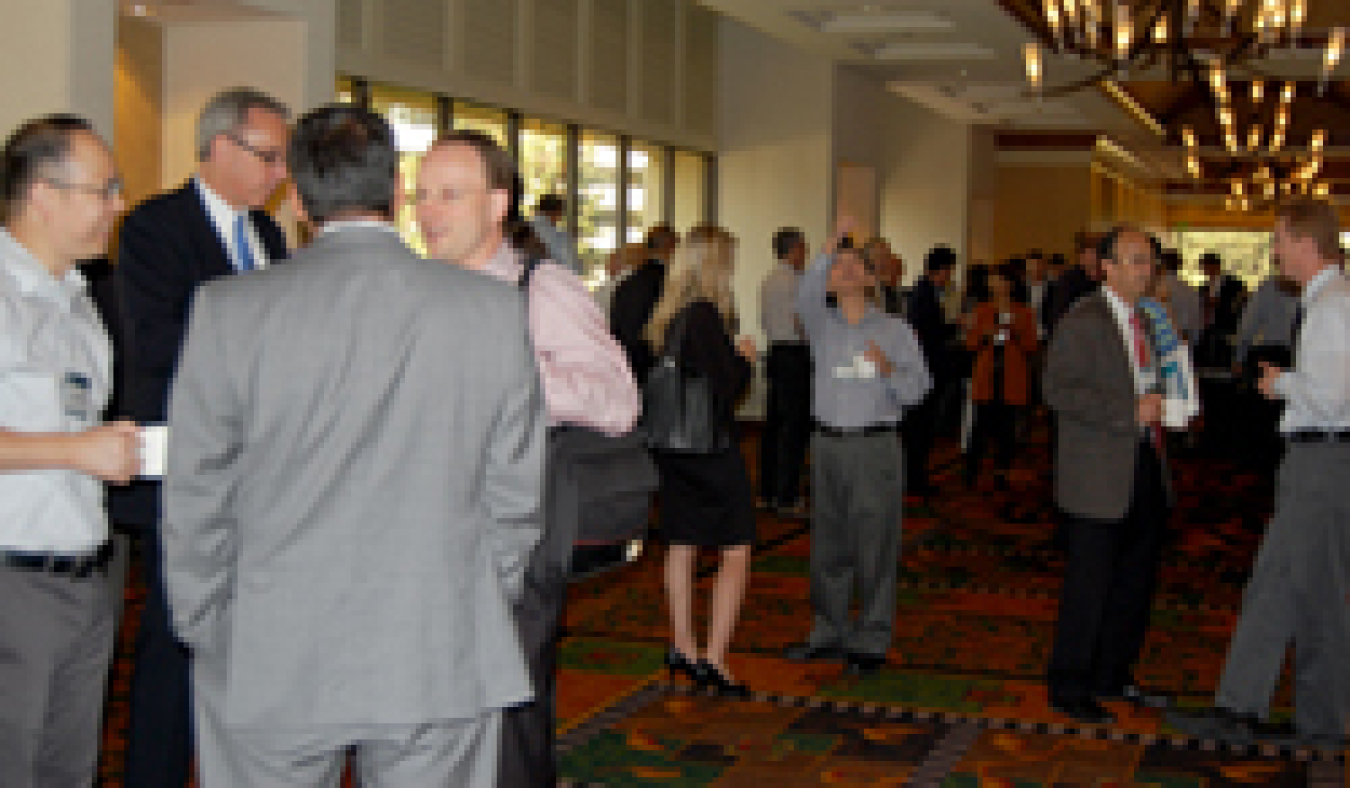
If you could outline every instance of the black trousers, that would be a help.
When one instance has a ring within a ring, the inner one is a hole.
[[[189,651],[177,638],[172,629],[163,576],[163,558],[158,525],[140,528],[141,567],[147,588],[146,600],[140,619],[135,643],[129,705],[129,726],[124,783],[137,788],[182,788],[188,784],[193,744]]]
[[[902,444],[906,477],[905,490],[921,495],[932,487],[929,480],[928,460],[942,414],[942,393],[936,381],[933,388],[918,405],[906,412],[902,426],[903,439]]]
[[[528,578],[522,595],[513,608],[516,623],[535,693],[531,702],[506,709],[504,713],[497,785],[503,788],[534,788],[538,786],[553,786],[557,783],[556,764],[554,755],[557,647],[567,588],[567,573],[563,572]]]
[[[811,428],[811,362],[808,345],[801,343],[779,343],[770,346],[766,364],[767,390],[766,416],[760,443],[760,497],[772,505],[790,506],[799,503],[801,479]]]
[[[534,700],[506,709],[503,715],[497,785],[501,788],[532,788],[556,785],[557,779],[554,748],[557,650],[574,545],[578,531],[580,512],[563,504],[572,497],[560,494],[560,478],[566,475],[560,471],[546,474],[544,534],[528,561],[521,595],[513,604],[513,617],[534,690]],[[556,457],[551,445],[548,459],[552,469]]]
[[[1079,700],[1097,694],[1112,694],[1133,681],[1132,669],[1140,653],[1149,620],[1167,512],[1161,464],[1151,444],[1141,440],[1137,456],[1131,500],[1127,514],[1117,522],[1070,516],[1062,529],[1067,553],[1055,638],[1047,676],[1050,698],[1060,702]]]
[[[1000,470],[1006,471],[1011,465],[1015,450],[1018,408],[1004,401],[992,400],[975,403],[974,417],[969,445],[966,454],[966,477],[968,484],[978,479],[984,454],[991,437],[997,444],[996,464]]]

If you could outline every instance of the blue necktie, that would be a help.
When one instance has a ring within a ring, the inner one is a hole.
[[[255,264],[248,238],[248,232],[247,217],[242,214],[236,217],[234,232],[234,242],[236,253],[238,271],[243,272],[254,270]]]

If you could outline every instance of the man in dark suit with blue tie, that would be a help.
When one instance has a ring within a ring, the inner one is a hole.
[[[142,425],[164,424],[168,394],[176,370],[191,299],[198,286],[212,278],[262,268],[286,256],[286,240],[278,224],[261,209],[286,177],[285,153],[290,110],[274,98],[252,88],[233,88],[213,96],[199,115],[196,133],[198,165],[196,174],[177,189],[147,199],[127,215],[120,232],[115,281],[122,311],[124,414]],[[125,783],[138,788],[183,788],[188,782],[192,750],[187,652],[173,634],[164,593],[160,536],[160,482],[146,478],[110,498],[113,521],[140,532],[142,563],[148,593],[136,641],[130,704],[130,725]]]

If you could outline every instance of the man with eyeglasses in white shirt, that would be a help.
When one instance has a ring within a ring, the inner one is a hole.
[[[10,788],[89,785],[95,780],[106,677],[113,652],[122,579],[109,569],[112,553],[101,482],[126,483],[138,468],[137,429],[131,422],[100,423],[111,387],[111,344],[75,263],[104,254],[115,219],[124,207],[111,153],[86,120],[70,115],[53,115],[26,123],[11,136],[0,159],[0,206],[4,206],[0,236],[0,784]]]

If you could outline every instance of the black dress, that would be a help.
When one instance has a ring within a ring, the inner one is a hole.
[[[732,448],[719,454],[682,454],[654,452],[660,478],[660,528],[662,538],[670,544],[718,547],[753,544],[755,537],[755,515],[752,489],[734,428]],[[736,350],[719,312],[709,301],[695,301],[688,306],[687,333],[681,347],[682,362],[686,368],[708,377],[728,423],[734,423],[734,407],[751,379],[751,365]]]

